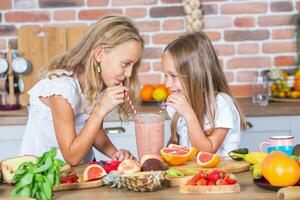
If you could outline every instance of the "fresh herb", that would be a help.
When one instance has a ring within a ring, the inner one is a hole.
[[[66,164],[62,161],[55,158],[57,152],[55,148],[52,148],[50,151],[46,152],[40,157],[38,157],[36,165],[31,162],[26,162],[20,165],[16,171],[13,178],[16,182],[16,187],[11,191],[11,196],[16,197],[30,197],[38,199],[46,200],[50,200],[52,196],[52,191],[54,187],[59,186],[61,173],[60,172],[60,168]]]

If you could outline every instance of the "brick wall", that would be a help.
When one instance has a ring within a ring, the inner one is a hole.
[[[293,15],[300,10],[300,0],[265,0],[261,1],[243,0],[202,0],[205,26],[204,31],[209,35],[217,51],[235,96],[245,96],[251,94],[251,79],[259,72],[272,66],[279,66],[285,68],[292,68],[295,64],[295,41],[293,19]],[[133,18],[146,41],[146,48],[144,54],[144,61],[140,70],[141,84],[150,83],[156,84],[163,81],[161,71],[160,58],[162,50],[167,43],[182,33],[186,31],[186,27],[182,0],[0,0],[0,51],[4,52],[9,47],[17,49],[17,31],[20,26],[27,25],[49,25],[90,24],[103,15],[112,13],[128,15]]]

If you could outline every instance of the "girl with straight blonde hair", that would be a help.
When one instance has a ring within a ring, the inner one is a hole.
[[[143,40],[133,22],[128,18],[124,16],[105,16],[95,23],[76,46],[53,60],[48,67],[46,76],[35,85],[28,93],[30,96],[30,105],[29,116],[25,131],[21,149],[21,154],[27,154],[40,155],[53,147],[57,148],[58,152],[57,157],[64,160],[71,165],[76,165],[89,162],[95,159],[92,146],[107,156],[113,159],[123,160],[124,159],[135,159],[133,155],[128,151],[123,149],[117,150],[104,131],[102,126],[104,117],[115,108],[118,108],[119,115],[122,120],[129,116],[127,114],[129,107],[128,102],[125,101],[125,95],[129,93],[131,99],[136,99],[138,89],[137,70],[140,63],[143,49]]]
[[[225,155],[230,151],[238,147],[240,142],[241,131],[245,125],[243,117],[234,99],[231,94],[225,75],[219,63],[218,58],[212,45],[205,33],[199,32],[185,34],[172,42],[165,48],[162,58],[162,63],[163,69],[166,75],[166,86],[174,92],[166,99],[167,111],[172,118],[171,129],[171,137],[169,143],[174,143],[186,146],[194,146],[200,151],[210,152]]]

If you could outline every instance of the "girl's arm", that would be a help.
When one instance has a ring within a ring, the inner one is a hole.
[[[110,157],[111,158],[117,151],[116,147],[113,145],[108,136],[104,131],[102,128],[98,131],[98,133],[94,142],[94,147],[99,151],[108,157]]]
[[[194,111],[183,94],[175,92],[170,95],[167,100],[167,105],[173,107],[185,120],[187,128],[188,135],[192,145],[193,146],[197,148],[201,151],[211,152],[215,153],[219,148],[223,142],[227,133],[229,129],[225,128],[216,128],[212,130],[209,134],[205,134],[204,130],[201,128],[200,123]]]
[[[54,96],[49,97],[49,106],[51,110],[54,126],[55,132],[59,147],[66,162],[72,165],[78,165],[83,157],[87,154],[91,147],[96,137],[99,130],[105,114],[97,109],[92,112],[87,122],[81,131],[79,135],[76,135],[75,124],[75,119],[73,110],[70,104],[61,96],[54,95]]]
[[[70,104],[62,96],[56,95],[46,98],[46,103],[42,100],[44,103],[50,107],[52,115],[55,132],[59,147],[66,162],[67,162],[71,165],[78,165],[83,157],[86,155],[92,146],[100,129],[105,115],[113,109],[117,105],[124,102],[124,90],[127,91],[128,89],[122,86],[113,86],[115,87],[106,88],[89,117],[86,123],[78,135],[76,134],[75,125],[75,119],[73,110]]]
[[[197,115],[193,112],[189,115],[190,116],[185,118],[186,126],[187,126],[187,130],[189,137],[190,142],[191,140],[191,145],[195,147],[200,151],[212,152],[213,153],[217,152],[217,151],[222,144],[229,130],[228,128],[214,128],[207,136],[204,131],[201,127],[199,121],[196,116]]]
[[[94,143],[94,147],[105,155],[113,159],[119,160],[130,159],[135,159],[135,157],[128,151],[124,149],[117,150],[115,146],[112,143],[107,135],[102,128],[100,130],[97,135]]]

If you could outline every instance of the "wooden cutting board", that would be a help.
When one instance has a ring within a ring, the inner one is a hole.
[[[45,68],[51,61],[55,57],[69,49],[75,46],[82,37],[89,27],[90,26],[84,25],[79,25],[77,26],[64,27],[60,26],[43,27],[37,26],[25,26],[21,27],[18,31],[18,53],[30,62],[31,66],[31,71],[27,74],[22,76],[23,82],[24,80],[25,89],[24,93],[20,95],[20,104],[25,107],[29,101],[29,97],[27,93],[41,77],[42,72]]]
[[[54,187],[54,191],[58,191],[73,190],[84,189],[100,187],[100,186],[104,185],[103,181],[100,179],[98,180],[92,181],[81,183],[74,183],[64,184],[60,184],[60,186],[55,188]]]
[[[18,31],[18,53],[23,57],[29,61],[31,65],[31,69],[29,73],[21,77],[23,78],[24,84],[25,89],[23,94],[20,95],[20,104],[23,106],[27,106],[29,98],[27,93],[40,78],[42,71],[49,63],[54,57],[63,52],[67,50],[66,33],[66,29],[63,27],[52,27],[30,26],[22,26]]]
[[[241,172],[248,171],[250,164],[244,161],[223,160],[215,167],[213,168],[205,168],[201,167],[197,164],[195,160],[187,162],[183,165],[178,166],[174,166],[174,168],[176,168],[184,172],[188,169],[199,169],[209,171],[214,170],[218,170],[233,173],[237,173]]]
[[[217,193],[235,193],[240,192],[240,186],[237,182],[236,184],[230,185],[218,185],[200,186],[182,185],[180,187],[180,193]]]

